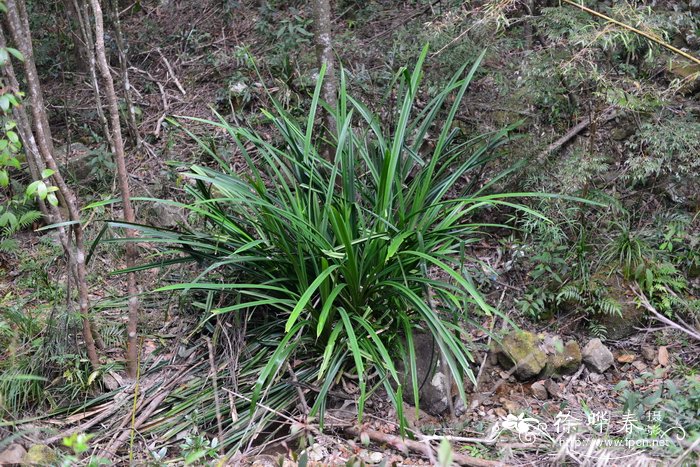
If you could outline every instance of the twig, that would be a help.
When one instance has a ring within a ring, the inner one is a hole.
[[[222,421],[221,408],[218,390],[218,375],[212,343],[210,337],[205,337],[208,349],[209,357],[209,362],[212,374],[212,385],[214,393],[214,399],[218,433],[220,442],[224,440],[223,435],[224,434]]]
[[[636,287],[632,286],[630,288],[635,295],[639,298],[642,306],[652,313],[653,317],[657,320],[671,327],[687,334],[696,340],[700,341],[700,334],[691,330],[689,326],[686,328],[676,323],[660,313],[657,310],[649,301],[645,294]]]
[[[120,393],[115,398],[115,403],[109,408],[87,422],[64,431],[57,435],[42,441],[43,444],[50,445],[59,441],[66,437],[68,437],[75,433],[80,433],[85,432],[92,427],[113,415],[130,399],[126,393]],[[117,400],[120,395],[124,396]]]
[[[399,436],[387,434],[378,431],[365,429],[361,430],[356,427],[349,427],[344,430],[349,434],[356,437],[360,437],[364,435],[368,436],[370,440],[380,444],[387,444],[403,452],[410,450],[429,458],[434,455],[432,449],[429,444],[399,437]],[[453,461],[460,465],[478,467],[486,467],[507,466],[507,464],[501,462],[482,459],[470,456],[457,452],[453,452]]]
[[[537,161],[541,163],[552,153],[556,152],[563,146],[594,122],[596,120],[589,116],[572,128],[563,136],[552,143],[543,151],[537,156]],[[612,107],[609,107],[600,114],[597,120],[597,124],[603,124],[617,117],[617,116],[621,114]]]
[[[108,444],[104,449],[108,457],[113,458],[115,457],[117,451],[121,446],[130,436],[132,432],[140,428],[148,419],[166,397],[170,394],[170,390],[165,390],[152,400],[152,401],[141,413],[132,426],[130,430],[125,430],[115,439]]]
[[[578,379],[578,378],[584,370],[585,366],[586,365],[582,364],[581,365],[577,372],[570,378],[565,387],[565,389],[568,389],[572,385],[574,381]]]
[[[186,95],[186,92],[179,81],[172,68],[169,62],[166,58],[162,53],[159,47],[157,50],[161,57],[164,63],[165,64],[170,75],[173,79],[176,85],[180,91],[183,95],[183,96]]]
[[[309,408],[306,401],[304,393],[301,387],[298,383],[298,380],[294,371],[291,365],[287,361],[287,368],[291,378],[292,382],[296,389],[300,400],[300,403],[304,416],[307,416],[309,413]]]

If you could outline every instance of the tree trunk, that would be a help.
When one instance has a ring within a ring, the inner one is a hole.
[[[59,231],[59,237],[70,264],[74,264],[74,274],[79,293],[79,306],[83,327],[83,336],[88,357],[94,367],[100,366],[89,316],[90,309],[86,275],[83,232],[75,196],[62,177],[54,158],[51,134],[43,102],[43,98],[33,55],[31,36],[26,15],[26,10],[23,0],[7,0],[7,23],[10,34],[17,48],[24,56],[24,69],[27,82],[27,99],[32,115],[31,126],[27,115],[21,116],[17,122],[23,126],[24,142],[28,147],[27,153],[28,159],[33,159],[34,171],[39,172],[45,166],[53,170],[52,181],[59,189],[69,214],[69,220],[75,222],[71,227],[75,241],[75,254],[72,254],[69,237],[61,227]],[[53,221],[63,221],[60,211],[55,206],[50,206]],[[14,85],[18,86],[11,64],[7,64],[6,71]],[[38,153],[42,160],[34,157]]]
[[[136,122],[135,110],[131,96],[131,89],[128,71],[128,63],[126,55],[126,48],[123,36],[119,14],[118,4],[117,0],[111,0],[112,9],[111,13],[118,53],[118,57],[120,68],[123,91],[125,101],[127,109],[127,122],[130,135],[136,148],[141,148],[141,141]]]
[[[110,151],[114,154],[114,146],[107,119],[104,113],[99,83],[97,73],[95,55],[95,42],[92,33],[92,26],[89,17],[88,6],[85,2],[81,6],[77,0],[70,0],[73,4],[73,9],[76,15],[80,32],[80,43],[75,45],[83,50],[83,52],[87,57],[86,61],[90,78],[90,85],[93,89],[95,100],[95,107],[98,118],[102,126],[104,137],[108,144]]]
[[[336,108],[337,94],[337,83],[335,72],[334,58],[332,44],[332,33],[331,10],[329,0],[314,0],[313,5],[315,37],[314,35],[317,57],[317,61],[319,68],[326,65],[326,72],[321,92],[321,98],[332,108]],[[335,120],[330,113],[324,111],[323,113],[327,130],[332,135],[336,133]],[[326,154],[327,158],[331,155]]]
[[[130,197],[130,190],[125,160],[124,144],[120,124],[119,112],[115,90],[105,52],[103,15],[99,0],[89,0],[93,11],[95,31],[95,55],[104,86],[105,97],[110,116],[111,133],[114,145],[114,157],[117,169],[117,176],[122,198],[124,220],[129,223],[135,223],[135,216]],[[131,378],[136,378],[138,373],[138,342],[137,335],[139,308],[139,304],[135,273],[127,272],[128,302],[127,344],[126,360],[127,364],[127,375]],[[131,268],[135,265],[136,251],[135,244],[129,240],[125,246],[127,268]],[[125,235],[129,238],[135,238],[135,232],[128,228]]]

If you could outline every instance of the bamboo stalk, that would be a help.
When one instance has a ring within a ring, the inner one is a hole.
[[[700,58],[695,57],[648,33],[610,17],[604,14],[586,7],[571,0],[561,0],[564,2],[582,10],[583,11],[592,15],[600,18],[640,35],[672,52],[696,63],[700,65]]]

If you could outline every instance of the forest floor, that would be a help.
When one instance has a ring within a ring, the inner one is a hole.
[[[385,394],[376,393],[368,402],[364,425],[357,429],[356,390],[350,382],[342,387],[347,401],[337,400],[322,431],[316,420],[280,420],[290,426],[282,441],[276,441],[254,456],[229,460],[227,465],[302,465],[345,465],[351,459],[382,465],[439,465],[444,459],[439,446],[441,437],[450,440],[455,461],[471,466],[491,460],[507,465],[695,465],[700,439],[686,441],[700,416],[700,345],[682,332],[650,320],[618,339],[607,341],[615,361],[603,374],[590,371],[582,362],[571,375],[522,382],[490,356],[491,338],[484,331],[472,330],[477,386],[464,382],[469,397],[465,404],[456,399],[453,413],[432,414],[404,405],[415,442],[402,441],[397,416]],[[296,55],[290,64],[288,50],[278,48],[286,36],[300,35],[298,15],[286,14],[276,18],[286,26],[276,38],[265,31],[261,10],[250,4],[232,13],[223,13],[220,2],[205,2],[195,9],[187,2],[142,2],[145,10],[123,21],[130,44],[131,78],[140,112],[139,129],[144,138],[143,150],[130,150],[128,166],[136,195],[180,199],[183,195],[177,172],[167,162],[210,163],[189,137],[173,127],[166,117],[179,116],[213,118],[212,109],[229,114],[236,122],[269,131],[260,120],[259,109],[267,107],[271,96],[291,106],[310,92],[312,54]],[[24,438],[41,445],[47,439],[31,434],[48,428],[57,437],[109,424],[109,431],[97,430],[91,446],[99,456],[100,449],[129,446],[126,428],[132,420],[131,405],[138,406],[144,431],[178,401],[169,394],[197,377],[208,378],[211,370],[205,344],[188,341],[199,320],[180,314],[178,296],[149,296],[144,303],[142,398],[117,390],[122,382],[118,372],[105,372],[104,398],[97,397],[87,410],[62,413],[21,425]],[[394,65],[386,50],[399,51],[404,36],[432,19],[434,4],[403,2],[401,10],[378,2],[369,21],[354,21],[351,6],[336,17],[341,61],[356,76],[376,76],[373,72]],[[100,174],[109,170],[103,143],[89,127],[94,117],[87,110],[93,105],[92,90],[81,75],[57,75],[44,86],[57,137],[68,146],[80,143],[95,170],[80,190],[85,198],[104,199],[116,196],[114,181]],[[23,255],[15,258],[1,258],[0,297],[26,298],[23,305],[37,314],[51,313],[51,301],[66,299],[59,291],[66,278],[49,234],[21,236]],[[500,272],[497,280],[484,286],[489,300],[525,330],[541,337],[556,335],[585,347],[592,337],[575,310],[559,310],[554,316],[534,322],[521,317],[516,305],[530,283],[527,274],[504,270],[505,236],[471,253]],[[119,249],[107,247],[91,264],[91,299],[115,334],[123,324],[121,296],[123,277],[107,273],[124,266]],[[460,118],[480,128],[498,127],[502,119],[519,118],[533,110],[488,108],[493,98],[494,84],[486,76],[467,97],[473,105]],[[140,221],[162,226],[177,225],[181,212],[142,205],[136,214]],[[126,453],[119,461],[142,465],[168,460],[158,458],[157,437],[137,441],[142,450],[131,461]],[[141,288],[145,292],[183,273],[173,267],[141,274]],[[227,136],[193,121],[187,128],[215,143]],[[480,325],[505,337],[510,331],[499,319],[486,317]],[[357,90],[370,100],[387,78],[378,83],[369,78]],[[122,341],[110,340],[105,357],[119,363]],[[581,135],[602,138],[620,125],[613,122]],[[676,414],[677,426],[661,426],[656,416],[661,410]],[[120,211],[105,207],[93,211],[94,218],[120,218]],[[567,128],[532,126],[544,136],[564,135]],[[258,71],[249,65],[248,55],[268,58]],[[689,283],[692,294],[700,294],[698,278]],[[215,450],[202,464],[218,465]],[[80,158],[75,149],[64,161]],[[231,165],[242,167],[234,153]],[[93,239],[99,229],[87,227]],[[675,436],[659,438],[659,430]],[[168,446],[184,442],[179,437]],[[608,139],[606,149],[616,145]]]

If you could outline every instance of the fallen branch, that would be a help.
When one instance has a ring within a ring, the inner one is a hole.
[[[361,430],[356,427],[349,427],[344,430],[349,434],[355,437],[359,437],[364,434],[371,440],[379,444],[387,444],[403,452],[410,450],[428,458],[434,457],[433,451],[429,444],[425,444],[422,442],[407,439],[373,430]],[[482,459],[466,455],[458,452],[453,452],[453,461],[460,465],[478,467],[501,467],[508,465],[501,462]]]
[[[639,298],[641,305],[651,313],[653,318],[665,324],[670,327],[685,333],[694,339],[700,342],[700,334],[691,329],[691,326],[686,323],[683,323],[686,327],[680,325],[658,312],[658,311],[650,302],[644,293],[640,291],[637,287],[631,286],[630,288],[635,295]]]
[[[173,79],[176,85],[180,91],[183,95],[183,96],[187,94],[174,72],[169,62],[166,58],[162,53],[159,47],[157,50],[161,57],[170,75]]]
[[[572,128],[564,135],[551,144],[537,156],[537,162],[541,163],[552,153],[556,152],[595,121],[599,124],[603,124],[617,117],[620,113],[612,107],[609,107],[596,118],[587,117]]]
[[[150,404],[143,410],[133,424],[133,431],[139,429],[148,419],[170,393],[170,390],[164,390],[152,400]],[[108,444],[104,449],[104,451],[108,458],[114,458],[118,450],[121,446],[129,437],[132,431],[132,429],[124,429],[121,434]]]
[[[105,420],[118,412],[123,405],[130,400],[127,393],[120,393],[115,398],[114,404],[111,407],[107,408],[101,413],[85,423],[76,426],[64,431],[57,435],[42,441],[43,444],[50,445],[59,441],[66,437],[68,437],[75,433],[84,433],[97,424]]]

